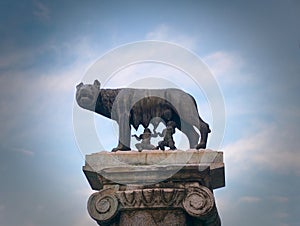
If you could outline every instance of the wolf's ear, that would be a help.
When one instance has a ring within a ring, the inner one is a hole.
[[[82,82],[75,87],[78,89],[83,86],[83,83]]]
[[[96,86],[99,90],[100,88],[100,82],[97,80],[94,81],[94,86]]]

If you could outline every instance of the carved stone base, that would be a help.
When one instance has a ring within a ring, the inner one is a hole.
[[[123,226],[127,225],[145,225],[156,226],[174,225],[183,226],[187,225],[186,223],[185,214],[182,210],[178,210],[177,209],[173,210],[141,210],[125,211],[121,214],[120,219],[120,224],[118,224]]]
[[[122,226],[132,225],[163,226],[170,225],[187,226],[221,226],[220,220],[215,203],[213,192],[213,188],[224,186],[224,166],[221,152],[206,151],[199,151],[193,150],[188,152],[178,151],[167,152],[155,151],[143,152],[148,159],[155,158],[160,161],[155,165],[149,165],[145,164],[145,159],[141,158],[139,162],[132,163],[132,152],[102,153],[94,155],[93,161],[89,161],[90,155],[86,159],[86,164],[83,169],[90,183],[92,188],[99,191],[91,195],[88,202],[88,211],[90,215],[99,225]],[[113,161],[107,161],[100,165],[96,164],[95,158],[100,158],[100,157],[107,158],[109,154],[113,159],[123,159],[121,164]],[[186,157],[186,159],[180,158],[176,163],[175,160],[178,155]],[[162,154],[164,157],[164,164],[161,164]],[[120,184],[120,180],[128,182]],[[196,165],[196,156],[199,162]],[[122,164],[127,164],[126,167]]]

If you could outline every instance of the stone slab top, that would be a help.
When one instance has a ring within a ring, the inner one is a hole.
[[[164,151],[158,150],[145,150],[141,152],[135,151],[122,151],[112,152],[102,151],[92,154],[86,155],[86,167],[90,167],[96,171],[100,171],[106,168],[125,166],[139,166],[162,165],[174,165],[183,164],[188,165],[192,164],[203,165],[211,165],[213,166],[219,163],[223,163],[223,152],[210,150],[211,149],[202,149],[198,150],[194,149],[190,149],[185,151],[181,150],[168,150]]]
[[[189,181],[198,181],[213,189],[223,187],[225,186],[224,168],[223,157],[223,152],[206,149],[198,150],[192,149],[187,151],[179,150],[172,151],[170,150],[163,151],[159,150],[148,150],[140,152],[136,151],[125,151],[111,152],[103,151],[87,155],[86,158],[85,166],[83,166],[83,170],[91,186],[95,190],[100,190],[104,185],[123,184],[152,184],[159,183],[162,181],[170,181],[183,183]]]

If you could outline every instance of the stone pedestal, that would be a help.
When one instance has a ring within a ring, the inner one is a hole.
[[[92,188],[98,191],[90,196],[88,203],[88,211],[90,215],[100,225],[109,226],[126,226],[130,225],[165,226],[169,225],[188,226],[219,226],[221,225],[214,198],[213,189],[219,188],[225,186],[224,174],[223,153],[209,150],[170,151],[144,151],[140,153],[136,151],[124,152],[119,151],[114,153],[104,151],[86,156],[86,163],[83,170]]]

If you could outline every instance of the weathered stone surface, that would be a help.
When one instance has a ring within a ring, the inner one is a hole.
[[[184,208],[188,214],[194,217],[203,218],[205,219],[206,215],[212,211],[215,205],[214,198],[214,197],[211,191],[207,188],[203,186],[199,186],[197,187],[191,187],[187,188],[187,193],[184,200],[182,204]]]
[[[185,189],[171,188],[145,188],[143,189],[139,189],[120,191],[116,192],[116,195],[123,209],[143,209],[156,208],[160,209],[165,208],[176,208],[181,207],[181,203],[184,198],[185,194]]]
[[[112,152],[103,151],[96,153],[91,154],[86,156],[86,163],[92,168],[97,171],[109,167],[119,166],[124,165],[159,165],[182,164],[204,164],[223,163],[223,152],[213,151],[209,149],[203,149],[199,150],[191,149],[186,151],[178,150],[171,151],[169,150],[164,151],[156,150],[145,150],[141,152],[135,151],[125,152],[121,151],[110,153]]]
[[[173,181],[198,181],[205,180],[210,184],[205,184],[213,189],[225,186],[224,173],[223,153],[206,149],[207,150],[193,150],[183,151],[179,150],[173,151],[160,151],[156,150],[139,152],[132,151],[128,152],[117,152],[113,153],[104,151],[86,156],[86,165],[82,168],[87,177],[92,188],[97,190],[103,187],[103,184],[112,184],[116,183],[123,184],[151,184],[170,179]]]
[[[152,151],[139,153],[131,152],[104,152],[88,155],[86,159],[86,164],[83,168],[85,174],[92,188],[99,191],[93,194],[88,201],[88,211],[90,215],[99,225],[110,226],[140,225],[155,226],[165,225],[196,226],[220,226],[221,224],[215,203],[213,189],[224,186],[224,168],[222,152],[216,152],[209,150],[190,150],[185,152],[183,151]],[[99,164],[98,160],[103,163]],[[121,160],[123,164],[119,164]]]
[[[118,212],[119,207],[119,203],[114,192],[114,190],[110,189],[105,189],[91,195],[88,202],[88,211],[91,217],[95,220],[99,222],[108,222],[112,220],[116,215]]]
[[[154,210],[135,210],[131,212],[127,211],[122,212],[124,213],[120,215],[120,226],[136,225],[138,226],[142,225],[153,226],[188,226],[186,223],[186,216],[184,212],[185,211],[179,210],[158,210],[160,211]]]

